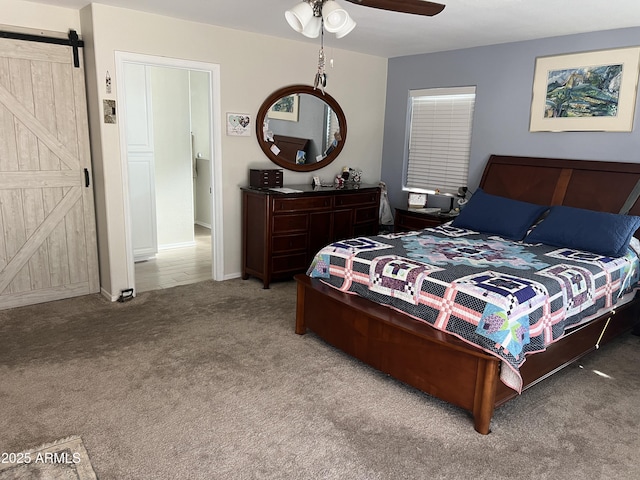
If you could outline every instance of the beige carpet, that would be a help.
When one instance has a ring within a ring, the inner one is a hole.
[[[208,282],[145,293],[127,303],[109,303],[98,295],[0,312],[0,452],[19,452],[54,439],[80,434],[99,480],[187,479],[191,480],[264,479],[272,480],[523,479],[640,479],[640,337],[628,335],[551,377],[497,410],[488,437],[475,433],[469,414],[414,390],[351,359],[311,335],[294,335],[295,283],[276,282],[266,291],[259,280],[238,280]]]
[[[3,452],[0,462],[0,480],[96,480],[96,476],[81,438],[76,436],[43,445],[37,448],[19,452]]]

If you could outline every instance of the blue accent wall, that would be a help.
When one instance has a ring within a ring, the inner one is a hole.
[[[598,32],[428,54],[389,58],[383,153],[381,178],[387,185],[390,203],[394,207],[406,207],[407,193],[402,191],[404,160],[406,153],[406,139],[408,92],[413,89],[460,86],[477,86],[470,160],[469,187],[472,192],[477,187],[486,162],[491,154],[594,160],[618,161],[640,163],[640,109],[637,97],[633,131],[629,133],[613,132],[529,132],[530,111],[535,63],[537,57],[634,46],[640,46],[640,27]]]

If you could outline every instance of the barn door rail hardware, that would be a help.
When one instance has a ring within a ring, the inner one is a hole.
[[[75,30],[71,29],[68,34],[68,38],[67,39],[23,33],[4,31],[0,30],[0,38],[5,38],[19,40],[36,42],[70,46],[73,50],[74,66],[78,69],[80,65],[79,58],[79,50],[77,49],[84,47],[84,43],[79,37]]]

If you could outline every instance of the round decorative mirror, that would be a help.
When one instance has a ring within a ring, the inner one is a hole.
[[[340,153],[346,140],[347,128],[345,115],[337,101],[328,94],[305,85],[292,85],[273,92],[264,102],[258,112],[256,120],[256,132],[259,145],[267,157],[282,168],[297,171],[311,171],[319,169],[331,163]]]

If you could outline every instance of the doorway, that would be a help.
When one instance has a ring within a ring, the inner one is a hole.
[[[222,199],[221,176],[219,66],[170,58],[116,52],[117,94],[120,116],[119,125],[127,223],[126,241],[129,284],[134,286],[136,292],[211,279],[221,280],[223,276],[222,249]]]

